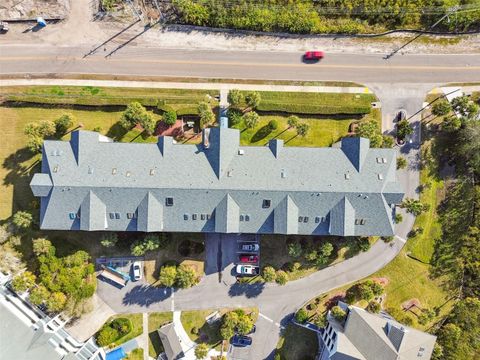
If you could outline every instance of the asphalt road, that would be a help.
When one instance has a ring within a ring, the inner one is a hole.
[[[0,75],[21,73],[42,74],[60,73],[67,74],[99,74],[139,76],[143,75],[185,77],[296,80],[351,81],[363,83],[386,83],[437,84],[449,82],[469,82],[480,78],[480,55],[397,55],[386,61],[380,54],[350,54],[336,53],[328,54],[322,62],[305,64],[302,60],[302,54],[297,52],[224,51],[208,50],[182,50],[134,46],[127,45],[114,52],[118,47],[112,46],[99,48],[95,53],[88,55],[97,46],[53,46],[45,44],[28,44],[23,43],[16,45],[0,45]]]

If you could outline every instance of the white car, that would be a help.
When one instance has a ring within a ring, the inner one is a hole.
[[[135,281],[142,279],[142,269],[141,262],[137,261],[133,263],[133,276]]]
[[[259,268],[256,266],[248,265],[244,265],[240,264],[236,266],[236,271],[238,275],[258,275],[259,271]]]

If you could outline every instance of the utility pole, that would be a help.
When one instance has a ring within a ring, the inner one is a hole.
[[[133,11],[140,21],[143,21],[143,18],[141,14],[136,10],[134,5],[131,0],[127,0],[125,1],[129,4]]]
[[[401,50],[420,37],[425,33],[421,32],[420,33],[403,45],[398,48],[394,50],[389,54],[384,57],[385,60],[387,60],[394,56],[395,54]],[[427,30],[431,30],[440,23],[446,18],[453,13],[457,14],[457,12],[460,8],[461,7],[457,5],[448,9],[446,14],[443,16]]]

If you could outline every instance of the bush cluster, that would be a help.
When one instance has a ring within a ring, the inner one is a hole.
[[[382,285],[372,280],[367,280],[356,284],[352,286],[347,290],[345,299],[347,303],[352,304],[358,301],[362,300],[369,301],[373,299],[374,297],[379,296],[385,291]]]
[[[130,320],[126,318],[117,318],[104,325],[99,331],[96,336],[97,344],[103,347],[107,346],[113,343],[117,340],[129,334],[132,330],[132,324]]]
[[[260,2],[252,0],[237,0],[234,5],[226,0],[172,0],[177,15],[174,21],[190,25],[240,29],[269,32],[284,32],[305,34],[326,33],[342,33],[349,34],[370,32],[409,27],[418,28],[427,28],[439,19],[441,14],[428,15],[421,12],[422,8],[429,6],[435,6],[446,12],[449,6],[461,3],[457,0],[451,1],[442,5],[444,1],[436,2],[429,0],[413,0],[406,2],[399,0],[391,0],[387,2],[372,0],[355,0],[346,2],[337,0],[293,0],[287,2],[283,0],[273,0],[266,2]],[[456,21],[442,21],[435,30],[453,31],[457,29],[461,31],[477,29],[480,27],[480,10],[456,13]]]

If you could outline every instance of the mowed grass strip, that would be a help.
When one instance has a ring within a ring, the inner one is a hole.
[[[7,101],[33,103],[75,105],[95,106],[116,105],[126,106],[133,101],[137,101],[146,106],[169,105],[175,110],[198,105],[197,103],[204,100],[206,96],[214,97],[220,95],[217,90],[164,89],[144,88],[129,88],[78,86],[15,86],[0,88],[0,97]]]
[[[257,110],[263,112],[282,112],[296,114],[321,114],[325,115],[340,114],[368,114],[371,110],[371,103],[376,101],[376,97],[372,94],[329,93],[314,93],[292,92],[260,92],[261,100]]]

